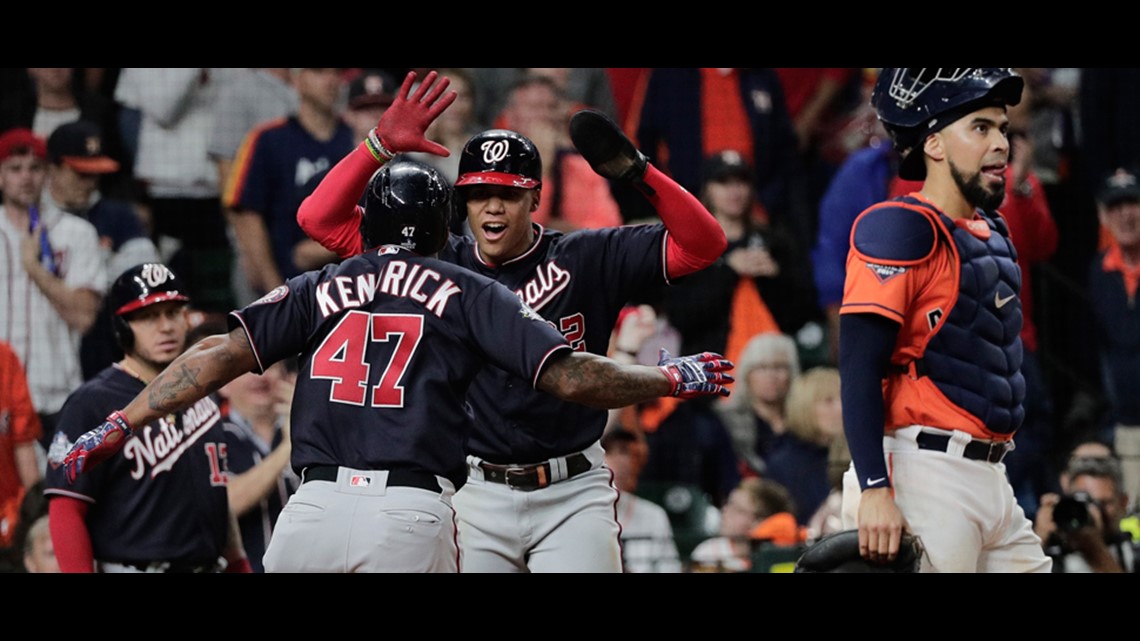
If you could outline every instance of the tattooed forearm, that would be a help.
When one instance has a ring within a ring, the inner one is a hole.
[[[540,377],[539,388],[567,400],[597,407],[610,409],[624,407],[652,399],[667,393],[670,387],[669,380],[656,368],[641,366],[624,366],[611,360],[594,355],[577,352],[549,364]]]
[[[154,379],[149,386],[148,402],[151,409],[163,412],[172,412],[182,408],[184,404],[189,403],[184,397],[191,395],[195,396],[195,400],[211,393],[198,380],[199,371],[193,370],[184,363],[175,368],[171,367],[165,370]],[[189,395],[183,393],[189,391]]]
[[[146,424],[164,415],[181,410],[212,393],[230,381],[253,368],[257,363],[251,347],[243,331],[236,330],[232,334],[213,336],[203,339],[176,359],[152,380],[144,390],[126,409],[128,420],[134,425]]]

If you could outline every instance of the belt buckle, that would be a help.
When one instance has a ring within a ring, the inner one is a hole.
[[[515,485],[511,483],[512,475],[521,477],[523,475],[527,472],[527,468],[519,467],[507,467],[503,473],[504,483],[508,488],[523,491],[529,491],[536,488],[525,487],[521,485]]]
[[[994,441],[989,444],[989,450],[987,454],[987,462],[1000,463],[1009,450],[1006,442],[1002,442]]]

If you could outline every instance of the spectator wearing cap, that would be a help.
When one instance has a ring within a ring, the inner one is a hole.
[[[399,87],[392,75],[382,69],[372,68],[364,70],[349,84],[347,108],[343,116],[352,129],[354,140],[361,141],[365,139],[384,113],[394,100]]]
[[[10,344],[24,366],[34,407],[41,418],[45,442],[53,434],[56,416],[69,394],[83,382],[78,350],[81,338],[94,322],[106,287],[107,271],[99,252],[99,237],[93,225],[41,198],[47,175],[47,146],[31,130],[18,128],[0,134],[0,191],[3,195],[0,207],[0,292],[4,292],[4,301],[0,306],[0,339]]]
[[[252,296],[258,297],[283,284],[286,279],[332,262],[337,257],[306,236],[296,221],[296,213],[308,184],[319,174],[326,171],[354,149],[359,140],[342,117],[341,101],[344,81],[339,68],[300,68],[293,71],[293,81],[298,100],[297,111],[288,117],[263,123],[248,134],[240,147],[223,196],[225,205],[233,212],[232,223],[239,253]]]
[[[1140,495],[1140,375],[1140,308],[1137,304],[1137,290],[1140,285],[1140,179],[1133,168],[1119,168],[1103,180],[1097,195],[1098,217],[1109,236],[1108,248],[1098,253],[1093,260],[1088,273],[1088,297],[1095,324],[1091,334],[1096,342],[1103,387],[1109,408],[1105,429],[1121,459],[1125,480],[1125,490],[1132,496]]]
[[[158,250],[146,231],[142,220],[132,204],[122,200],[104,197],[98,187],[99,177],[119,171],[119,163],[105,153],[101,131],[97,124],[81,120],[59,126],[48,139],[47,152],[49,161],[47,186],[44,196],[45,203],[86,220],[94,226],[98,234],[100,247],[99,253],[109,274],[118,274],[138,264],[159,261]],[[83,377],[86,381],[112,363],[121,359],[122,355],[112,337],[110,317],[103,309],[89,330],[84,334],[80,348]]]
[[[809,322],[818,319],[814,286],[803,252],[790,235],[780,227],[758,222],[752,215],[756,202],[753,170],[745,157],[733,149],[711,154],[704,163],[700,194],[701,200],[721,225],[729,242],[725,253],[713,266],[679,280],[668,290],[666,310],[669,320],[682,334],[682,350],[714,351],[734,360],[752,337],[765,332],[778,332],[794,335]]]

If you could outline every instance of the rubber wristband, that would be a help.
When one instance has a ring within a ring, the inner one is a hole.
[[[366,139],[365,142],[373,156],[380,164],[384,164],[390,161],[394,158],[395,154],[384,146],[375,128],[373,128]]]

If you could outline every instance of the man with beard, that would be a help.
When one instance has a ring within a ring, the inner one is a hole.
[[[853,226],[841,314],[840,356],[844,424],[854,463],[844,477],[843,527],[858,528],[860,554],[870,562],[893,562],[904,530],[919,536],[926,549],[921,572],[1048,572],[1052,566],[1010,486],[1002,462],[1024,417],[1025,380],[1021,372],[1021,276],[1006,222],[997,209],[1004,199],[1009,150],[1007,106],[1019,104],[1024,80],[1006,68],[884,68],[878,79],[871,101],[902,158],[899,173],[903,179],[924,181],[920,191],[867,208]]]
[[[130,268],[117,278],[108,295],[115,338],[126,356],[72,393],[61,411],[59,426],[51,445],[44,493],[48,497],[52,543],[62,572],[136,573],[141,572],[251,572],[227,497],[226,438],[218,405],[208,396],[184,411],[171,413],[140,428],[137,437],[123,447],[125,454],[70,484],[66,478],[63,457],[87,428],[130,400],[186,349],[189,326],[188,297],[180,279],[162,263],[147,263]]]

